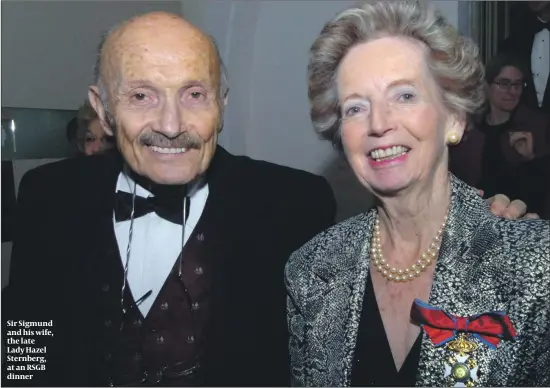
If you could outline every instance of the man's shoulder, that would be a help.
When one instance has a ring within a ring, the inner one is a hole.
[[[29,191],[36,192],[40,192],[42,196],[48,192],[54,192],[59,188],[65,186],[72,181],[71,177],[77,176],[78,167],[80,163],[76,158],[70,158],[42,165],[29,170],[23,176],[19,188],[19,192],[25,192]]]
[[[65,190],[69,187],[79,188],[80,182],[87,181],[88,177],[92,180],[104,173],[107,166],[113,158],[113,155],[99,155],[101,156],[79,157],[68,158],[36,167],[26,172],[23,176],[20,185],[20,190],[33,190],[39,186],[41,193],[48,192],[55,192],[59,190]]]
[[[324,227],[328,227],[334,220],[336,209],[336,201],[330,185],[324,177],[297,169],[251,158],[246,156],[236,156],[227,154],[225,160],[226,173],[223,178],[224,186],[232,185],[232,190],[238,190],[239,201],[245,201],[252,208],[258,208],[269,213],[276,218],[284,220],[291,218],[302,222],[315,224],[318,220]],[[330,219],[330,223],[324,219]]]
[[[281,165],[275,163],[254,159],[247,156],[237,156],[231,155],[234,160],[236,169],[240,172],[240,176],[256,186],[258,189],[267,188],[271,188],[274,186],[286,185],[286,188],[299,187],[308,191],[313,190],[320,185],[328,185],[326,179],[318,175],[305,171],[299,169]]]
[[[78,166],[81,165],[80,158],[69,158],[41,165],[30,170],[26,172],[24,176],[29,180],[42,180],[55,179],[65,177],[72,172],[76,172],[78,170]]]

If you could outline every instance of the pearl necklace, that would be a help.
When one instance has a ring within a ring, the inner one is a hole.
[[[377,271],[388,280],[396,282],[403,282],[412,281],[428,268],[436,258],[438,255],[441,244],[441,237],[445,228],[447,220],[447,216],[445,216],[444,220],[433,241],[427,251],[421,255],[420,259],[416,261],[410,268],[400,269],[390,266],[384,258],[382,252],[380,234],[379,217],[377,216],[375,223],[371,249],[372,257],[372,262]]]

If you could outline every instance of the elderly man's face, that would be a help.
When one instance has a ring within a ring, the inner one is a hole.
[[[126,161],[135,172],[159,184],[185,184],[207,169],[214,153],[221,124],[222,109],[219,99],[220,76],[218,59],[214,48],[209,39],[179,19],[162,15],[144,16],[142,21],[127,26],[108,43],[103,57],[106,68],[104,78],[110,95],[109,104],[115,124],[114,130],[118,146]],[[105,114],[98,111],[104,125],[108,126]],[[91,99],[97,99],[97,93],[91,92]]]
[[[440,177],[447,175],[446,156],[446,133],[453,130],[462,135],[463,125],[449,114],[441,102],[441,97],[436,84],[427,67],[425,50],[417,43],[403,38],[385,37],[353,47],[340,64],[337,80],[342,119],[341,136],[344,150],[351,166],[361,183],[378,195],[395,195],[407,189],[421,187],[436,174]]]

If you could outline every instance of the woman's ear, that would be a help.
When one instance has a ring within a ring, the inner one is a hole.
[[[467,114],[451,114],[448,119],[446,130],[445,138],[448,145],[455,145],[459,143],[463,137],[466,129],[467,123]]]

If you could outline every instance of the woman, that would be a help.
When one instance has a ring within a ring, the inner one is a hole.
[[[293,385],[316,386],[416,386],[533,386],[549,384],[550,344],[550,228],[547,221],[534,220],[512,221],[492,216],[484,200],[469,186],[448,174],[448,143],[457,144],[465,131],[467,116],[483,105],[483,69],[474,45],[460,36],[454,27],[424,2],[416,4],[397,2],[376,2],[348,9],[327,24],[313,46],[308,72],[312,122],[319,134],[341,146],[357,178],[377,199],[377,205],[369,212],[343,222],[322,233],[293,254],[286,268],[292,381]]]
[[[76,144],[80,153],[88,156],[108,150],[113,148],[115,144],[114,139],[106,134],[103,130],[96,112],[90,104],[86,101],[80,108],[77,115],[77,121],[78,125],[76,133]]]

